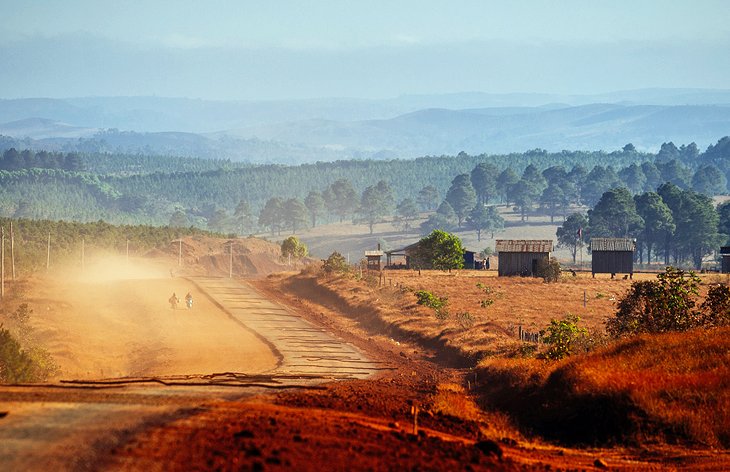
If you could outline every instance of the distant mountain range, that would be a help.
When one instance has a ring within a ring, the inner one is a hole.
[[[402,97],[385,100],[334,99],[248,102],[232,102],[150,97],[0,100],[0,144],[64,150],[153,153],[262,162],[298,163],[311,161],[356,158],[410,158],[422,155],[455,154],[463,150],[470,154],[519,152],[539,147],[550,151],[585,149],[614,150],[631,141],[640,150],[654,150],[667,140],[677,144],[695,142],[702,148],[730,133],[730,90],[651,89],[592,96],[564,96],[537,94],[516,94],[502,95],[475,93]]]

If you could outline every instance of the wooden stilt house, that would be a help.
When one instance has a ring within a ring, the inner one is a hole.
[[[613,276],[618,273],[628,274],[632,279],[633,275],[633,267],[634,253],[636,249],[636,240],[628,238],[592,238],[590,242],[590,248],[592,256],[592,274],[594,278],[596,273],[609,273]]]

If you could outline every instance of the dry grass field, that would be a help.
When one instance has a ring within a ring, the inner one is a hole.
[[[612,341],[604,335],[604,322],[615,313],[616,303],[630,287],[632,281],[582,273],[548,284],[539,279],[497,277],[494,271],[417,272],[396,270],[370,274],[328,277],[313,272],[290,276],[271,276],[292,294],[345,314],[367,329],[390,336],[394,342],[405,339],[433,349],[435,357],[455,365],[471,366],[480,401],[487,407],[500,409],[525,430],[568,443],[591,444],[641,444],[646,442],[677,443],[724,448],[730,447],[730,330],[698,330],[686,333]],[[546,346],[517,340],[518,326],[535,333],[568,313],[578,315],[596,343],[590,351],[557,362],[537,358]],[[434,310],[417,304],[415,292],[424,289],[447,299],[448,316],[437,316]],[[702,274],[703,284],[728,282],[719,276]],[[634,274],[634,280],[653,278],[656,274]]]

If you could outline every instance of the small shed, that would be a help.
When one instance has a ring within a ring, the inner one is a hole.
[[[721,262],[721,273],[730,273],[730,246],[724,246],[720,248]]]
[[[365,255],[367,262],[367,269],[372,270],[381,271],[381,259],[384,254],[384,252],[380,250],[374,250],[372,251],[365,251]]]
[[[553,246],[553,240],[496,240],[495,246],[495,250],[498,254],[498,276],[512,276],[516,275],[525,276],[536,276],[537,268],[540,260],[549,261]]]
[[[634,253],[636,249],[636,240],[628,238],[592,238],[590,242],[590,248],[592,255],[592,274],[594,278],[596,273],[609,273],[613,276],[618,273],[629,274],[632,279],[633,275],[633,269]]]

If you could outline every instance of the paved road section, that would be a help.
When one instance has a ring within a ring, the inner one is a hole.
[[[279,365],[272,374],[276,377],[282,376],[291,380],[298,377],[312,381],[327,379],[360,379],[365,378],[386,367],[369,360],[355,347],[328,333],[323,329],[313,325],[284,307],[266,298],[247,283],[225,278],[197,277],[190,279],[195,283],[217,304],[239,323],[256,333],[271,346],[280,359]]]

